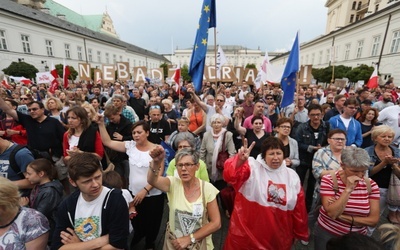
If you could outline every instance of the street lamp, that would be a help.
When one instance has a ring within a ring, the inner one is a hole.
[[[44,68],[46,73],[48,70],[49,72],[49,68],[47,64],[47,61],[41,61],[42,64],[45,64]]]
[[[24,58],[18,58],[18,62],[24,62]]]

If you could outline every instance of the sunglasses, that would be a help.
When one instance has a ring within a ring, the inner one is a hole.
[[[28,98],[19,98],[22,100],[28,100]]]

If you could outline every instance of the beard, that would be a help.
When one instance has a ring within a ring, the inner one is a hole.
[[[392,98],[383,98],[383,101],[386,102],[391,102],[392,100]]]

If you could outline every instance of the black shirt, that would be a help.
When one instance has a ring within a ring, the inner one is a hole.
[[[149,122],[150,126],[150,131],[148,139],[151,142],[157,144],[161,144],[161,141],[164,140],[165,142],[165,136],[169,136],[171,133],[170,126],[168,122],[166,120],[162,119],[158,122]]]
[[[44,151],[48,152],[52,155],[59,157],[61,157],[63,152],[62,149],[63,135],[65,132],[65,130],[61,123],[56,119],[51,117],[48,117],[40,123],[34,119],[29,115],[27,115],[17,112],[19,122],[26,128],[27,134],[27,144],[31,147],[40,151]]]

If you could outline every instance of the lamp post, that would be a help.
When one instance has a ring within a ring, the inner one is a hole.
[[[47,64],[47,61],[41,61],[42,64],[45,64],[44,68],[45,72],[48,72],[49,70],[49,68]]]

